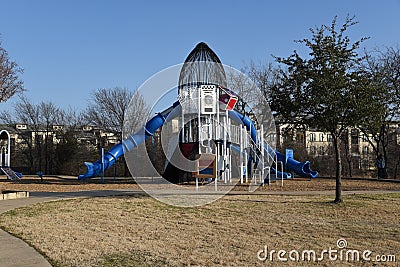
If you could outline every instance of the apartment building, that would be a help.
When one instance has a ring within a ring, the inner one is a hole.
[[[281,148],[295,143],[305,148],[308,157],[316,159],[333,157],[334,153],[333,139],[331,134],[316,129],[304,128],[295,128],[293,125],[276,123],[277,127],[277,146]],[[376,157],[373,145],[375,145],[372,135],[366,135],[356,128],[350,128],[343,132],[342,139],[341,154],[352,163],[354,168],[365,170],[375,170],[375,159]],[[393,147],[398,146],[400,147],[400,124],[397,122],[393,122],[389,124],[387,140]]]
[[[27,142],[34,144],[38,142],[38,138],[43,144],[46,140],[53,144],[58,144],[62,139],[67,130],[72,131],[71,129],[66,129],[65,125],[53,125],[50,127],[46,127],[42,126],[34,128],[26,124],[16,124],[14,125],[0,125],[0,130],[7,130],[10,134],[11,142],[11,146],[19,145],[21,147],[27,146]],[[79,144],[97,146],[111,146],[120,142],[120,139],[116,133],[108,132],[92,126],[84,126],[73,130],[73,133]],[[0,145],[6,142],[5,138],[0,137]]]

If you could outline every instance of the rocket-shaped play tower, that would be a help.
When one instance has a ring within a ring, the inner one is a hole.
[[[178,96],[179,101],[182,111],[178,119],[180,128],[179,141],[179,151],[173,154],[172,162],[168,164],[163,176],[171,181],[177,182],[190,181],[193,177],[207,179],[215,179],[219,177],[226,182],[231,181],[231,169],[232,163],[231,146],[232,142],[231,137],[231,121],[228,112],[234,109],[237,102],[238,98],[235,94],[226,88],[227,84],[227,80],[224,68],[216,54],[204,43],[199,43],[188,56],[183,65],[179,75]],[[177,157],[180,151],[188,161],[196,161],[197,166],[191,171],[183,171],[177,167],[175,163],[180,160]]]

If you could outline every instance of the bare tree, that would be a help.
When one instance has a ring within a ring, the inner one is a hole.
[[[72,175],[78,175],[80,172],[80,167],[84,161],[86,161],[93,156],[93,146],[87,144],[78,140],[85,135],[82,130],[84,124],[83,113],[79,112],[71,107],[61,111],[60,116],[60,122],[65,128],[56,131],[58,142],[56,146],[55,153],[57,159],[56,166],[56,173],[62,173]],[[97,157],[97,152],[94,153]]]
[[[75,109],[71,107],[70,107],[65,110],[61,110],[60,117],[60,122],[61,124],[66,126],[69,128],[76,129],[83,126],[84,124],[84,114],[81,112],[79,112]]]
[[[28,166],[30,174],[38,171],[42,171],[47,174],[62,173],[76,176],[79,172],[79,167],[83,161],[91,157],[93,153],[93,147],[80,143],[80,138],[83,134],[82,129],[83,123],[82,114],[71,108],[64,110],[60,108],[51,102],[41,102],[37,104],[30,101],[27,97],[20,95],[19,101],[15,105],[13,110],[0,112],[0,123],[4,123],[15,130],[22,142],[16,142],[16,147],[15,152],[19,154],[19,166]],[[16,127],[17,124],[26,124],[27,128]]]
[[[256,67],[254,63],[252,63],[241,72],[228,69],[227,74],[227,84],[228,88],[234,91],[239,97],[238,103],[236,105],[236,109],[240,112],[249,116],[256,125],[268,125],[268,127],[264,127],[265,131],[272,127],[275,132],[275,126],[271,120],[272,118],[267,99],[265,96],[265,88],[270,81],[264,76],[256,76],[256,74],[261,74],[261,71],[265,71],[267,70]],[[265,87],[259,87],[262,83]]]
[[[9,112],[3,111],[1,114],[1,119],[2,123],[6,124],[11,127],[13,127],[17,124],[27,124],[32,132],[32,134],[28,134],[24,131],[16,128],[17,134],[18,132],[20,138],[24,139],[24,144],[26,147],[25,154],[29,163],[30,172],[34,171],[35,159],[39,162],[39,169],[42,167],[40,166],[41,160],[41,143],[39,139],[36,139],[36,145],[35,143],[35,139],[38,135],[39,129],[39,111],[38,107],[29,101],[27,97],[21,95],[19,100],[14,107],[14,112]],[[38,148],[36,152],[36,148]]]
[[[23,73],[23,69],[19,67],[17,63],[11,60],[7,52],[1,45],[1,39],[0,41],[0,102],[4,102],[15,94],[18,93],[23,92],[24,90],[23,82],[20,79],[18,75]]]
[[[15,127],[15,129],[19,135],[24,141],[24,153],[27,157],[27,158],[31,172],[40,170],[46,173],[52,173],[55,168],[55,162],[56,160],[54,156],[55,150],[55,146],[53,136],[54,132],[53,125],[61,124],[64,112],[60,108],[56,107],[54,103],[50,102],[42,102],[38,104],[33,103],[25,96],[21,95],[12,112],[2,112],[2,122],[7,124],[13,128],[17,124],[24,124],[28,126],[27,130],[21,130]]]
[[[368,137],[368,141],[373,148],[376,157],[382,153],[386,162],[385,167],[393,165],[394,161],[399,162],[396,155],[389,157],[388,153],[388,149],[391,145],[393,132],[394,130],[392,124],[400,119],[400,70],[398,66],[400,65],[400,47],[388,47],[383,50],[378,50],[371,52],[366,55],[367,59],[362,67],[362,71],[369,77],[371,86],[375,87],[380,93],[380,98],[375,100],[379,108],[374,112],[370,112],[363,122],[360,126],[360,130]],[[397,170],[395,166],[394,175],[395,177]]]
[[[273,99],[271,96],[271,89],[274,85],[278,83],[279,75],[278,75],[280,70],[279,67],[275,66],[271,63],[265,63],[267,64],[260,63],[256,64],[252,60],[249,65],[244,68],[243,72],[245,72],[256,86],[261,93],[257,98],[258,103],[256,108],[260,110],[258,117],[261,119],[264,126],[264,132],[267,134],[271,134],[276,132],[274,117],[271,115],[274,115],[274,111],[270,109]],[[269,140],[275,142],[278,140]],[[262,101],[258,100],[262,97]]]
[[[54,157],[53,157],[55,149],[54,144],[53,135],[54,131],[53,126],[56,125],[61,124],[61,120],[63,111],[60,108],[56,107],[54,103],[50,102],[42,102],[38,105],[39,113],[39,121],[43,128],[45,132],[44,141],[44,151],[45,165],[44,169],[45,173],[52,173],[54,169]]]
[[[141,127],[144,125],[140,125],[143,123],[143,118],[147,118],[148,114],[149,116],[150,109],[146,103],[143,97],[140,93],[139,91],[135,91],[129,103],[128,107],[125,112],[125,119],[123,132],[126,133],[134,133],[138,131],[140,126]]]
[[[114,133],[121,142],[122,140],[123,134],[130,134],[136,131],[143,122],[143,118],[147,118],[150,109],[147,105],[142,95],[137,91],[134,93],[127,88],[115,87],[113,88],[105,88],[99,89],[93,92],[92,97],[89,103],[89,106],[85,112],[84,117],[87,122],[96,126],[105,131]],[[123,172],[125,177],[127,174],[127,167],[125,162],[123,162]],[[100,139],[99,145],[102,146],[100,136],[97,137]]]
[[[104,130],[112,132],[116,134],[121,141],[122,137],[122,133],[124,124],[126,118],[129,118],[129,127],[134,128],[144,117],[148,115],[149,110],[141,94],[137,91],[134,93],[127,88],[115,87],[113,88],[104,88],[94,91],[88,107],[85,113],[85,120],[95,125]]]
[[[251,61],[249,65],[245,67],[244,71],[251,79],[263,93],[269,104],[271,104],[272,99],[271,98],[271,90],[272,86],[278,82],[278,74],[280,70],[271,63],[263,64],[261,63],[257,64]]]

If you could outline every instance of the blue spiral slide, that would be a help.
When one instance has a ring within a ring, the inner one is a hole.
[[[102,171],[102,166],[104,163],[104,171],[113,165],[116,161],[119,158],[123,155],[125,151],[130,151],[134,148],[141,144],[147,139],[153,135],[155,131],[159,128],[166,122],[167,118],[171,119],[173,118],[180,113],[181,110],[179,101],[176,101],[171,107],[160,113],[159,113],[147,122],[145,126],[136,133],[126,139],[121,143],[116,145],[107,152],[105,153],[103,158],[93,163],[85,162],[87,168],[87,172],[78,176],[78,180],[92,178],[96,177],[100,175]],[[172,114],[169,116],[171,112],[174,112],[176,115]]]
[[[158,129],[166,122],[172,119],[180,114],[181,108],[179,101],[176,101],[171,107],[158,114],[148,121],[144,127],[121,143],[115,146],[105,153],[103,158],[93,163],[85,162],[87,168],[87,172],[78,176],[78,180],[92,178],[99,176],[104,168],[104,171],[111,167],[116,161],[119,158],[123,155],[125,151],[129,151],[141,144],[148,138],[152,136],[155,132]],[[275,153],[278,160],[284,162],[287,171],[291,171],[303,177],[315,178],[318,176],[318,172],[311,170],[309,161],[304,162],[300,162],[293,159],[289,159],[285,163],[285,156],[277,151],[275,149],[273,152],[269,146],[265,146],[269,153]],[[229,112],[229,117],[238,124],[243,124],[250,133],[252,139],[255,143],[257,140],[257,132],[253,123],[249,117],[233,110]],[[254,159],[250,159],[251,162]]]

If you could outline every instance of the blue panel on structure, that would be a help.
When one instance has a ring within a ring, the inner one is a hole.
[[[292,159],[294,158],[294,154],[293,149],[287,149],[285,150],[286,154],[285,152],[286,156],[286,161],[285,161],[286,163],[288,159]]]
[[[213,168],[206,168],[204,169],[200,171],[199,170],[199,174],[204,174],[202,175],[206,174],[209,175],[213,175],[214,171]]]

